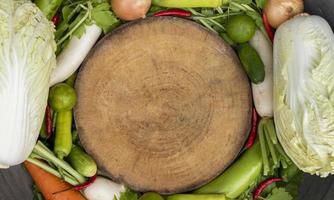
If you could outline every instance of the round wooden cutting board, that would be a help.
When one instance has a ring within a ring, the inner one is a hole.
[[[195,23],[184,19],[167,17],[149,18],[124,25],[102,39],[88,57],[79,74],[76,85],[78,96],[78,103],[75,110],[75,118],[81,141],[84,147],[96,160],[100,168],[113,178],[138,191],[155,191],[165,194],[188,191],[209,182],[229,166],[237,156],[247,137],[250,123],[251,107],[251,93],[249,83],[233,50],[218,36]]]

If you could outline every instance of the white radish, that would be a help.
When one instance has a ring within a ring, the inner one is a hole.
[[[125,187],[122,185],[114,182],[106,178],[99,176],[98,176],[95,182],[84,190],[83,192],[85,196],[88,200],[111,200],[118,199],[120,198],[121,193],[125,191]]]
[[[273,117],[273,49],[272,44],[266,36],[259,30],[257,30],[254,36],[249,42],[252,47],[257,51],[264,64],[265,68],[265,78],[263,82],[259,84],[252,84],[253,95],[253,99],[255,107],[258,113],[262,117]]]
[[[82,35],[80,39],[76,36],[72,37],[68,44],[57,58],[57,64],[56,68],[52,71],[50,86],[52,86],[58,83],[62,82],[68,78],[79,68],[81,64],[84,60],[91,49],[97,41],[102,33],[102,29],[96,25],[93,24],[86,27],[85,33]]]

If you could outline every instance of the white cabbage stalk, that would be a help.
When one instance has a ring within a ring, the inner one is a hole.
[[[285,151],[300,169],[308,173],[324,176],[334,173],[334,38],[333,33],[329,25],[323,18],[316,16],[300,16],[292,19],[280,26],[275,35],[274,48],[274,115],[278,137]]]
[[[7,167],[22,163],[32,151],[38,137],[40,129],[42,124],[48,96],[50,76],[52,69],[56,63],[55,53],[56,45],[54,41],[54,27],[45,17],[41,11],[30,1],[25,0],[0,0],[0,163],[1,167]]]

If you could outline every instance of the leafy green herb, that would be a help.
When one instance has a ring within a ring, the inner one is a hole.
[[[33,200],[44,200],[44,199],[39,189],[36,185],[33,185],[33,191],[34,195]]]
[[[147,14],[148,16],[152,16],[154,13],[167,9],[162,7],[161,7],[153,5],[152,5],[149,10]]]
[[[206,16],[213,16],[214,14],[214,10],[212,9],[206,8],[202,8],[201,11],[202,14]]]
[[[97,25],[103,29],[104,33],[107,33],[120,24],[120,22],[110,10],[110,5],[107,3],[103,3],[93,8],[91,12],[92,19],[96,22]]]
[[[225,33],[221,33],[220,35],[230,46],[235,47],[238,45],[231,40],[233,39],[230,39],[228,35]]]
[[[248,189],[239,196],[237,200],[253,200],[253,193],[260,183],[271,177],[265,176],[261,176],[257,178],[257,179],[254,183],[250,185]],[[274,183],[265,188],[265,190],[261,194],[265,196],[271,194],[272,190],[276,188],[277,187],[276,183]]]
[[[293,200],[293,197],[285,190],[287,189],[281,188],[275,188],[269,196],[264,199],[267,200]]]
[[[119,198],[117,199],[115,196],[114,200],[138,200],[139,196],[138,193],[132,191],[128,189],[125,190],[125,191],[121,193]]]
[[[258,12],[250,11],[246,11],[246,14],[252,18],[255,22],[255,23],[260,30],[267,35],[266,31],[265,30],[265,26],[264,28],[263,21],[261,16]]]
[[[290,195],[292,195],[293,198],[296,199],[298,198],[299,188],[299,187],[303,180],[303,175],[302,171],[299,170],[295,176],[289,180],[290,181],[286,183],[282,183],[282,185]]]
[[[252,2],[252,0],[233,0],[234,3],[243,4],[251,4]]]
[[[229,3],[222,7],[214,8],[184,8],[192,13],[192,19],[197,22],[201,24],[210,30],[214,32],[218,33],[230,44],[232,44],[230,40],[226,36],[226,25],[230,17],[236,15],[246,14],[251,17],[254,21],[258,28],[265,32],[265,29],[263,25],[262,18],[259,12],[261,12],[256,7],[252,0],[232,0],[234,1],[229,1]]]
[[[252,194],[253,196],[253,191],[255,190],[259,183],[260,183],[266,179],[264,176],[261,176],[257,178],[256,182],[255,182],[249,186],[249,188],[239,196],[237,200],[253,200]]]
[[[55,34],[55,38],[57,42],[58,49],[57,52],[59,53],[66,45],[68,40],[75,36],[79,38],[85,33],[86,26],[95,23],[106,33],[107,33],[120,24],[120,22],[115,15],[111,12],[111,7],[108,0],[79,0],[75,1],[71,0],[64,0],[63,4],[61,9],[62,21],[58,26]]]
[[[267,0],[256,0],[256,3],[257,7],[263,9],[265,5],[266,1]]]

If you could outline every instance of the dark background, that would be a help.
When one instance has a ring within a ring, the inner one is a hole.
[[[11,168],[7,170],[0,170],[0,200],[32,200],[33,196],[32,189],[32,182],[29,175],[25,171],[21,166],[17,166]],[[325,179],[314,176],[306,175],[303,183],[301,186],[299,200],[334,200],[334,176],[331,176]],[[327,19],[330,24],[334,27],[334,0],[305,0],[305,10],[312,14],[320,15]]]

